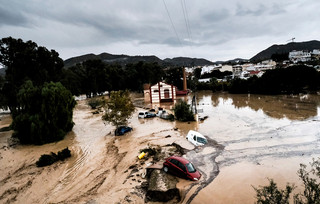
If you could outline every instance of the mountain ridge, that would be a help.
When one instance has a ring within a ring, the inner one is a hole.
[[[87,60],[94,60],[99,59],[108,64],[117,63],[121,65],[125,65],[129,63],[136,63],[140,61],[152,63],[156,62],[160,65],[165,66],[188,66],[192,65],[197,66],[211,65],[215,63],[208,60],[201,58],[178,57],[172,58],[167,58],[163,60],[162,60],[156,56],[152,55],[141,56],[139,55],[133,56],[121,54],[121,55],[106,53],[102,53],[97,55],[90,53],[91,54],[87,54],[70,58],[65,60],[64,63],[65,63],[65,67],[70,67]]]
[[[285,54],[290,52],[294,50],[302,50],[311,51],[315,49],[320,49],[320,41],[314,40],[310,40],[312,41],[298,42],[292,42],[285,44],[281,44],[279,45],[275,44],[262,51],[258,53],[249,60],[252,62],[257,62],[265,60],[270,59],[273,54]]]

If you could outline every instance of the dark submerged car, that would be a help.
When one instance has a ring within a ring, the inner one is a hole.
[[[156,114],[155,113],[147,112],[145,117],[148,118],[156,117]]]
[[[180,177],[188,178],[189,179],[193,181],[195,181],[199,180],[201,176],[200,172],[196,170],[192,163],[186,159],[182,157],[174,156],[170,156],[172,157],[167,158],[163,165],[163,169],[165,172],[169,172]]]
[[[115,131],[115,135],[117,136],[124,135],[124,134],[133,130],[131,127],[125,126],[119,126]]]

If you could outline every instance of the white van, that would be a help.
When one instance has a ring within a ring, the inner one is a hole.
[[[187,137],[188,141],[189,141],[196,146],[201,146],[208,143],[206,138],[201,134],[198,132],[191,130],[190,130],[187,135]]]

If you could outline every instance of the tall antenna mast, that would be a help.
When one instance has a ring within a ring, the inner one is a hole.
[[[295,38],[295,37],[292,38],[287,41],[287,42],[292,41],[290,42],[294,42]]]

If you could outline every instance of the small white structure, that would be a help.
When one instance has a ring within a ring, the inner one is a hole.
[[[175,100],[176,94],[176,87],[173,85],[168,84],[163,82],[158,82],[157,84],[150,86],[149,90],[150,98],[150,102],[153,103],[168,102],[172,102]]]
[[[203,79],[202,79],[197,80],[201,83],[206,83],[210,82],[211,78],[205,78]]]
[[[233,70],[231,65],[222,65],[221,69],[220,70],[221,72],[228,71],[232,72]]]
[[[246,79],[250,78],[250,72],[246,71],[242,71],[240,74],[240,79]]]

